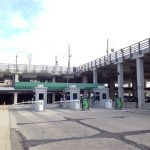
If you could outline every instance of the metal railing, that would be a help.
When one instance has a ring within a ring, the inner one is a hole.
[[[136,53],[140,54],[146,49],[148,49],[150,53],[150,38],[149,38],[142,41],[129,46],[117,51],[101,57],[99,58],[82,65],[78,67],[76,67],[76,72],[79,73],[85,72],[89,70],[92,70],[98,67],[102,67],[108,65],[112,63],[116,63],[121,57],[122,61],[127,56],[131,57]],[[0,63],[0,72],[8,72],[13,73],[18,72],[23,73],[27,72],[28,73],[42,73],[59,74],[68,74],[68,67],[64,66],[56,66],[58,67],[52,66],[35,65],[19,64],[10,64]],[[70,74],[74,73],[73,67],[70,67]]]
[[[76,68],[76,72],[81,73],[85,72],[89,70],[92,70],[98,67],[102,67],[108,65],[112,63],[114,63],[118,62],[119,59],[125,59],[126,56],[129,56],[130,58],[135,54],[137,53],[140,54],[146,49],[148,49],[150,53],[150,38],[149,38],[147,39],[146,39],[140,42],[136,43],[132,45],[119,50],[104,56],[103,56],[99,58],[82,65]]]
[[[58,67],[52,66],[36,65],[19,64],[15,65],[17,64],[12,64],[0,63],[0,72],[4,72],[17,73],[15,72],[24,73],[43,73],[58,74],[58,73],[61,74],[67,74],[68,72],[68,67],[62,66],[56,66]],[[70,67],[70,72],[68,73],[72,74],[73,72],[73,67]]]

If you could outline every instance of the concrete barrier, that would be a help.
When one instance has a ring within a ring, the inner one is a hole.
[[[66,101],[61,101],[55,102],[55,104],[59,104],[59,106],[64,108],[78,110],[76,109],[80,109],[80,100],[64,100]]]

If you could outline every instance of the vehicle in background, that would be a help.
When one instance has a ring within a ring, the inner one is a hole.
[[[150,94],[145,97],[145,101],[146,103],[150,103]]]
[[[137,102],[138,99],[136,98],[138,97],[132,96],[124,96],[124,102]]]

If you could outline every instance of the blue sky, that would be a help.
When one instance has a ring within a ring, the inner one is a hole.
[[[23,64],[28,64],[27,54],[32,54],[32,64],[39,65],[49,65],[53,66],[55,62],[55,56],[57,56],[59,66],[67,66],[67,59],[68,45],[70,45],[72,57],[71,58],[71,66],[77,66],[100,57],[106,54],[106,45],[107,37],[109,40],[109,49],[113,48],[117,50],[135,43],[139,41],[150,37],[150,23],[149,18],[150,10],[149,8],[150,4],[149,0],[84,0],[0,0],[0,50],[1,54],[0,63],[15,63],[16,54],[18,57],[18,63]]]
[[[1,39],[5,39],[10,38],[14,36],[18,36],[22,34],[24,32],[30,32],[31,29],[32,31],[32,26],[34,26],[34,23],[33,23],[36,18],[39,17],[42,12],[41,4],[39,1],[29,0],[1,0],[0,3],[0,8],[1,6],[0,13],[0,27]]]
[[[22,49],[24,45],[18,41],[24,34],[32,35],[32,30],[36,29],[36,25],[34,22],[43,12],[44,10],[41,5],[41,2],[37,0],[0,0],[0,45],[1,59],[1,63],[14,63],[15,57],[16,55],[20,55],[22,60],[23,59],[24,59],[26,53],[31,53],[23,49]],[[31,52],[32,54],[32,50],[30,50]],[[22,41],[23,43],[23,38]]]

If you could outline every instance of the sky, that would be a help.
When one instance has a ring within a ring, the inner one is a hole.
[[[68,56],[68,50],[69,44],[71,53],[70,62],[70,66],[78,66],[103,56],[106,55],[107,43],[107,38],[109,42],[109,53],[112,47],[115,51],[141,41],[150,37],[150,23],[149,19],[150,11],[149,7],[150,5],[150,0],[0,0],[0,63],[10,63],[15,64],[17,54],[17,64],[29,64],[29,54],[31,57],[31,64],[36,65],[44,65],[55,66],[55,58],[57,55],[58,66],[67,66]]]

